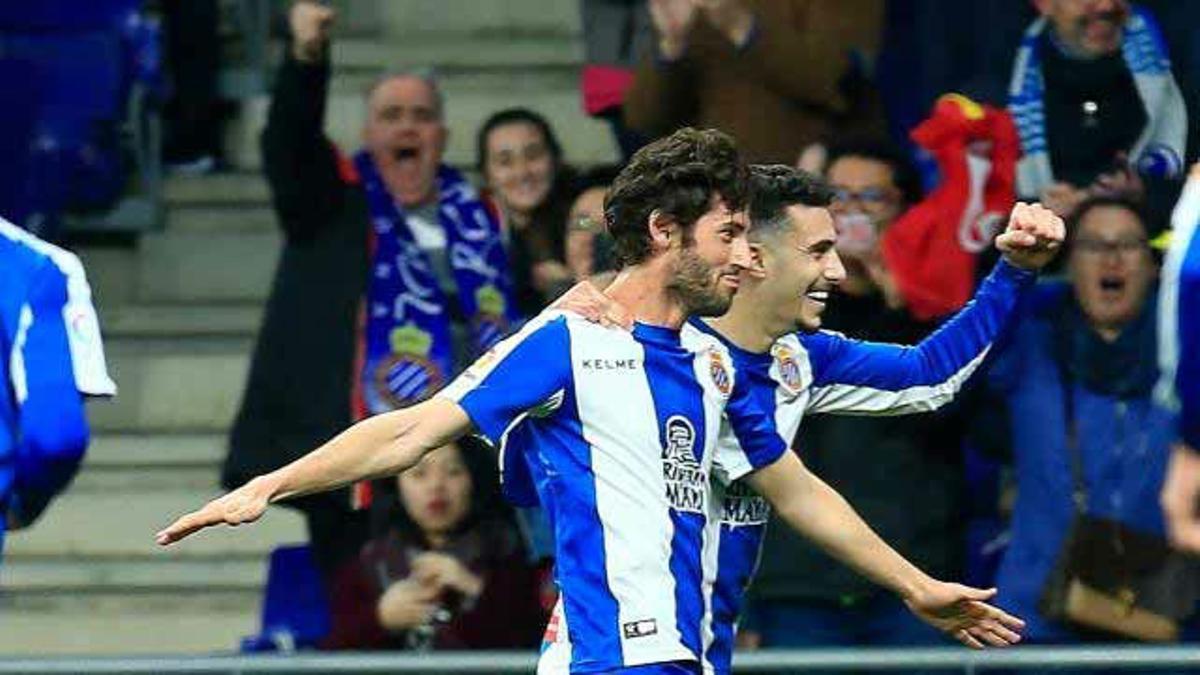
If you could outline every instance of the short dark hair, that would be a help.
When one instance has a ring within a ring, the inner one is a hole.
[[[1092,211],[1099,208],[1108,207],[1120,208],[1128,211],[1135,215],[1141,224],[1145,234],[1149,237],[1150,233],[1150,224],[1147,214],[1142,206],[1128,197],[1119,195],[1096,195],[1084,199],[1067,218],[1067,246],[1069,250],[1078,234],[1082,224],[1087,215]]]
[[[488,117],[481,126],[476,137],[476,152],[477,168],[481,174],[485,172],[487,157],[487,140],[491,132],[497,128],[510,124],[525,123],[533,125],[542,135],[555,166],[561,165],[563,153],[560,142],[546,118],[534,111],[523,107],[515,107],[501,110]]]
[[[751,165],[750,170],[750,186],[749,213],[751,224],[750,234],[757,239],[763,235],[778,233],[790,223],[785,210],[790,206],[799,205],[814,207],[827,207],[832,201],[834,194],[828,183],[820,177],[799,169],[784,165]]]
[[[885,138],[873,136],[860,136],[844,139],[831,145],[828,150],[826,166],[826,174],[837,160],[847,157],[858,157],[879,162],[888,165],[892,171],[894,185],[898,189],[905,204],[910,206],[920,201],[924,194],[920,175],[913,161],[896,145]]]
[[[747,189],[747,169],[732,138],[716,129],[700,130],[684,128],[645,146],[635,153],[629,163],[616,177],[605,199],[605,217],[607,226],[614,239],[617,264],[624,266],[643,262],[649,255],[651,248],[647,222],[655,210],[674,221],[687,232],[709,208],[713,195],[719,196],[730,210],[741,210],[745,205]]]

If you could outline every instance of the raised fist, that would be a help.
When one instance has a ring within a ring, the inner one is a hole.
[[[311,63],[320,60],[329,41],[329,35],[336,16],[335,10],[310,0],[301,0],[293,4],[289,14],[289,25],[293,40],[293,57],[302,62]]]
[[[1017,202],[1012,211],[1006,231],[996,238],[996,246],[1008,262],[1020,268],[1037,271],[1051,261],[1064,241],[1065,235],[1065,226],[1062,218],[1049,209],[1037,203],[1031,204]]]

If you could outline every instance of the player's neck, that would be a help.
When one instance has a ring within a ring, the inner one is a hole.
[[[771,308],[769,304],[755,301],[748,289],[743,288],[735,298],[728,312],[722,316],[705,320],[726,339],[743,350],[755,353],[766,353],[778,338],[790,331],[785,325],[775,326],[770,315]]]
[[[666,272],[662,265],[647,264],[629,266],[622,270],[604,292],[611,298],[626,309],[637,322],[649,325],[679,329],[687,318],[685,310],[666,288]]]

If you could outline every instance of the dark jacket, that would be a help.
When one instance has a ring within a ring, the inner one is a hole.
[[[900,552],[936,577],[957,577],[963,550],[961,447],[962,426],[952,408],[933,413],[888,417],[818,415],[804,419],[796,444],[802,460],[817,475],[845,497],[869,525]],[[760,570],[751,592],[754,602],[815,602],[851,606],[884,591],[816,548],[775,517],[768,528]],[[925,337],[936,326],[915,321],[902,312],[888,310],[878,295],[859,299],[841,296],[831,305],[823,322],[826,327],[872,341],[913,344]]]
[[[229,454],[223,468],[222,483],[232,488],[259,474],[280,467],[327,440],[352,423],[351,402],[359,306],[366,287],[368,256],[368,213],[364,191],[341,178],[337,153],[322,131],[329,74],[329,64],[303,65],[289,57],[280,69],[261,141],[264,167],[284,241],[242,403],[231,433]],[[337,494],[311,499],[322,500],[337,499]]]
[[[499,517],[481,520],[472,528],[453,539],[443,553],[453,556],[484,581],[480,597],[470,601],[447,593],[438,600],[442,611],[433,624],[420,629],[391,633],[378,621],[377,608],[379,600],[391,585],[410,576],[412,559],[429,549],[413,537],[394,530],[368,542],[358,559],[344,567],[333,586],[331,601],[332,629],[321,647],[329,650],[407,649],[530,649],[536,646],[547,618],[541,597],[546,572],[530,562],[513,523]]]

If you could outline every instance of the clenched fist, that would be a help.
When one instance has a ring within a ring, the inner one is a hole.
[[[1063,243],[1065,236],[1065,226],[1062,218],[1049,209],[1037,203],[1031,204],[1017,202],[1010,215],[1009,222],[1005,231],[995,239],[996,246],[1010,264],[1023,269],[1034,271],[1039,270],[1051,261]]]
[[[289,25],[293,40],[292,54],[299,62],[312,63],[320,60],[329,41],[330,31],[336,17],[335,10],[310,0],[301,0],[293,5],[289,14]]]

